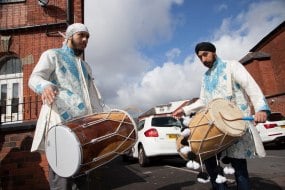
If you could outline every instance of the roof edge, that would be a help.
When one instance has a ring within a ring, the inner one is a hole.
[[[250,51],[251,52],[257,51],[260,47],[261,46],[267,42],[273,35],[282,31],[283,30],[284,30],[285,25],[285,21],[283,21],[283,22],[268,34],[255,45]]]

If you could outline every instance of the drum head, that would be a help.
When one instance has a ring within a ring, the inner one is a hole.
[[[63,126],[58,125],[51,128],[48,132],[46,138],[45,149],[48,162],[51,167],[55,173],[62,177],[69,177],[75,174],[79,168],[81,163],[81,147],[79,142],[77,138],[70,128]]]
[[[222,116],[227,119],[231,120],[233,119],[242,118],[243,116],[241,110],[232,103],[223,99],[216,99],[209,103],[209,112],[211,116],[215,123],[216,127],[222,131],[222,132],[231,136],[242,136],[245,132],[246,126],[246,122],[242,120],[230,121],[228,121],[222,118]]]

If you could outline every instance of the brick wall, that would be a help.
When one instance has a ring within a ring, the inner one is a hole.
[[[255,47],[253,52],[263,52],[270,55],[270,59],[260,60],[255,59],[245,65],[246,68],[257,82],[260,86],[268,101],[270,107],[273,112],[280,112],[285,116],[285,87],[284,83],[285,79],[285,53],[284,55],[285,49],[285,23],[283,22],[282,24],[269,34]]]
[[[48,166],[45,155],[37,152],[31,153],[30,150],[33,137],[33,131],[17,131],[17,133],[13,133],[9,132],[5,133],[1,132],[0,141],[0,145],[1,151],[0,155],[1,165],[0,173],[1,177],[1,185],[3,190],[28,189],[46,190],[50,188],[49,187],[47,179],[48,171]]]
[[[275,94],[278,92],[277,89],[277,85],[275,77],[275,75],[271,74],[275,71],[273,71],[272,62],[271,60],[265,60],[261,61],[255,60],[249,64],[245,65],[246,68],[251,74],[262,90],[265,96],[268,95]]]
[[[285,95],[281,96],[280,96],[269,98],[267,99],[270,107],[273,112],[279,112],[283,114],[284,116],[285,114]]]
[[[285,34],[285,26],[284,26],[282,31],[272,38],[271,37],[270,41],[263,47],[258,51],[268,52],[271,54],[271,58],[273,70],[272,76],[273,74],[275,77],[276,82],[277,86],[277,92],[285,92],[285,87],[284,83],[285,79]]]
[[[5,4],[0,4],[0,36],[11,36],[9,50],[9,52],[5,52],[0,49],[0,57],[13,54],[21,59],[23,67],[23,98],[25,103],[24,110],[24,120],[36,120],[40,110],[41,105],[40,98],[28,88],[28,80],[30,75],[42,52],[48,49],[53,48],[61,47],[63,39],[58,33],[58,31],[64,32],[68,24],[68,20],[67,2],[73,2],[70,6],[72,11],[70,17],[69,23],[79,22],[83,22],[83,14],[84,0],[75,0],[71,1],[65,0],[49,0],[48,6],[44,8],[38,5],[38,0],[26,0],[25,2]],[[0,161],[1,165],[0,170],[0,189],[14,189],[49,189],[47,178],[48,172],[48,164],[44,153],[31,153],[30,149],[34,133],[35,127],[19,127],[15,122],[10,128],[0,124]]]
[[[15,3],[1,4],[1,19],[0,28],[13,28],[31,26],[50,23],[54,23],[62,21],[65,21],[67,12],[66,11],[66,4],[67,0],[50,0],[48,6],[44,8],[39,5],[37,0],[26,0],[25,2]],[[79,0],[74,0],[77,5]]]

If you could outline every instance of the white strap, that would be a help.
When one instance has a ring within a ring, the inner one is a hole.
[[[87,93],[84,93],[86,105],[88,108],[88,113],[92,113],[92,109],[91,104],[92,106],[90,99],[89,93],[89,89],[88,89],[87,85],[83,72],[82,64],[84,63],[82,61],[79,57],[77,62],[78,68],[80,72],[80,76],[82,77],[80,77],[83,82],[83,87],[85,90],[83,91]]]
[[[233,94],[232,89],[232,82],[231,67],[232,62],[231,64],[231,62],[227,62],[227,69],[226,67],[227,71],[226,69],[227,81],[227,95],[228,97],[232,97]]]
[[[266,152],[263,145],[261,138],[255,126],[254,126],[250,124],[249,123],[249,128],[253,138],[255,146],[256,152],[257,155],[261,158],[266,156]]]

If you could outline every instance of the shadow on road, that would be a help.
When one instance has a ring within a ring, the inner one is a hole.
[[[181,157],[177,157],[163,158],[156,157],[151,159],[150,158],[151,162],[149,164],[150,168],[152,166],[162,166],[167,165],[175,167],[185,167],[187,162],[188,161],[183,160]]]
[[[191,187],[197,183],[193,181],[187,181],[189,182],[185,182],[179,183],[171,184],[167,186],[160,188],[156,189],[159,190],[169,190],[182,189],[186,187],[189,187],[190,188],[193,190],[195,190],[195,187],[194,189],[192,188],[191,188]],[[201,188],[199,189],[201,190]]]
[[[121,159],[120,158],[116,158],[116,159],[105,165],[98,168],[92,172],[92,177],[95,184],[91,185],[94,187],[101,190],[109,190],[114,189],[134,183],[145,182],[145,181],[142,176],[137,175],[133,170],[132,172],[129,168],[128,169],[126,164],[122,164],[123,162],[119,160]]]
[[[274,182],[270,180],[258,177],[252,177],[250,178],[252,186],[252,190],[259,190],[263,189],[274,190],[281,190],[285,188],[285,187],[281,187],[277,184]]]

